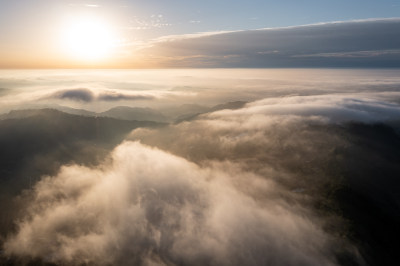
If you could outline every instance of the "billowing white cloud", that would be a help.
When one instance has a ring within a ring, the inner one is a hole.
[[[382,100],[375,99],[370,96],[361,94],[327,94],[329,95],[307,96],[291,96],[275,98],[268,98],[250,103],[244,108],[237,110],[224,110],[210,114],[210,118],[242,118],[244,123],[248,123],[249,119],[253,116],[264,116],[268,117],[275,116],[282,116],[319,117],[323,120],[331,122],[348,122],[352,121],[363,122],[382,122],[399,119],[400,115],[400,105]],[[243,123],[240,128],[243,128]]]
[[[6,254],[13,254],[18,256],[39,257],[46,261],[71,264],[84,263],[130,265],[181,265],[258,265],[266,263],[270,265],[336,265],[330,247],[335,241],[321,229],[317,218],[299,206],[290,204],[281,198],[282,192],[289,198],[297,195],[281,188],[272,181],[242,170],[232,163],[214,164],[208,167],[200,167],[183,159],[136,142],[125,142],[113,152],[112,161],[94,169],[78,166],[64,166],[57,176],[45,178],[35,186],[27,217],[18,224],[18,232],[7,240],[4,246]]]

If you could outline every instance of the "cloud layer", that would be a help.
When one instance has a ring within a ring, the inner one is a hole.
[[[4,246],[6,254],[21,257],[37,257],[49,262],[75,264],[89,262],[97,264],[140,265],[244,265],[339,265],[343,255],[361,266],[363,262],[351,240],[338,238],[335,234],[348,234],[342,220],[333,213],[318,214],[311,206],[318,202],[331,209],[334,204],[327,197],[333,187],[341,187],[340,172],[348,162],[341,159],[349,148],[360,158],[357,146],[350,141],[351,137],[343,138],[340,134],[349,134],[346,130],[340,133],[331,126],[347,127],[347,123],[395,122],[400,113],[398,105],[360,95],[338,95],[294,96],[265,99],[249,103],[238,110],[222,110],[200,116],[196,119],[159,129],[135,129],[129,137],[171,152],[182,157],[135,142],[124,142],[112,154],[110,160],[95,168],[89,168],[76,165],[63,167],[58,175],[44,178],[36,185],[25,217],[18,225],[18,233],[7,240]],[[373,177],[364,176],[364,181],[371,182]],[[327,226],[337,227],[334,231],[326,230]],[[361,189],[358,183],[354,189]]]
[[[118,106],[147,107],[170,113],[172,107],[179,107],[184,104],[193,104],[200,105],[205,109],[223,103],[237,101],[254,101],[270,97],[315,95],[342,94],[369,94],[372,99],[377,98],[400,102],[398,87],[400,82],[398,69],[381,70],[305,69],[206,69],[189,70],[180,69],[178,70],[128,70],[114,71],[112,76],[106,70],[89,71],[85,70],[51,71],[40,70],[34,71],[3,71],[0,80],[6,93],[0,94],[0,112],[7,112],[13,109],[32,108],[36,105],[54,106],[59,105],[98,112],[102,112]],[[41,76],[39,80],[35,75]]]
[[[76,127],[76,132],[62,129],[71,127],[57,111],[41,110],[54,119],[43,119],[49,123],[55,123],[58,134],[48,129],[50,138],[39,132],[35,134],[41,137],[40,151],[46,145],[53,150],[52,140],[59,140],[62,154],[74,154],[76,147],[99,146],[92,137],[102,133],[110,150],[122,137],[112,142],[106,129],[124,132],[137,128],[105,159],[94,160],[97,165],[85,163],[97,150],[70,160],[56,162],[53,170],[20,199],[28,206],[20,209],[21,216],[14,231],[8,231],[3,254],[23,263],[33,259],[65,265],[87,264],[108,265],[397,265],[398,229],[400,153],[398,71],[300,70],[244,70],[192,71],[188,77],[186,69],[159,76],[158,82],[170,81],[162,89],[148,90],[150,96],[165,93],[166,98],[157,98],[154,104],[165,103],[171,112],[179,110],[175,105],[194,98],[197,103],[223,102],[227,100],[243,100],[219,105],[213,109],[191,104],[181,106],[181,112],[194,111],[196,115],[184,116],[178,122],[154,128],[120,127],[107,123],[99,127],[101,119],[76,117],[69,122]],[[34,112],[29,111],[23,120],[19,111],[9,115],[3,125],[18,124],[17,132],[8,126],[7,135],[20,144],[19,131],[34,148],[38,142],[28,136],[25,126],[35,131],[40,123],[44,129],[50,128],[41,120],[32,120]],[[114,108],[121,117],[134,110],[150,113],[151,109]],[[64,135],[80,146],[68,146],[59,138]],[[31,145],[21,145],[16,154],[24,154]],[[46,158],[57,158],[50,152],[40,163],[46,164]],[[58,173],[56,166],[66,162],[77,162],[62,166]],[[104,91],[92,91],[96,98]],[[88,91],[72,91],[74,96]],[[129,123],[113,119],[114,123]],[[183,84],[174,88],[174,82]],[[83,129],[87,134],[77,135]],[[6,144],[11,142],[0,136]]]
[[[400,170],[398,163],[400,137],[398,136],[400,106],[393,102],[389,94],[360,94],[336,94],[313,96],[291,96],[265,99],[249,103],[241,109],[233,110],[223,110],[199,116],[193,119],[158,130],[138,129],[132,132],[131,139],[162,148],[201,165],[224,161],[233,162],[254,173],[277,183],[288,191],[298,193],[306,197],[306,202],[296,198],[296,202],[312,210],[317,206],[318,211],[329,217],[325,223],[317,223],[334,229],[331,233],[346,236],[350,234],[358,235],[358,244],[369,264],[394,263],[398,259],[395,254],[390,252],[397,241],[396,216],[399,208],[397,187]],[[351,230],[339,220],[341,216],[350,218],[354,226]],[[356,251],[350,257],[357,261]],[[344,265],[350,265],[355,262],[340,262]],[[253,190],[250,195],[258,195]]]
[[[214,34],[201,34],[197,36],[162,38],[150,48],[142,50],[139,55],[144,65],[162,67],[339,67],[399,67],[400,57],[400,19],[378,19],[372,20],[325,23],[311,25],[271,29],[251,30]]]

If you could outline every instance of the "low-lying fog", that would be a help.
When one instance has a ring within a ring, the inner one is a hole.
[[[399,262],[400,210],[400,70],[308,69],[179,69],[169,70],[1,70],[0,75],[0,238],[1,244],[0,263],[14,265],[53,263],[59,265],[395,265]]]

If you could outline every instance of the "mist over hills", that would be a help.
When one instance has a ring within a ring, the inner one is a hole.
[[[177,117],[175,120],[176,124],[184,121],[188,121],[196,119],[199,115],[216,111],[228,109],[238,109],[242,107],[247,103],[243,101],[236,101],[234,102],[230,102],[222,104],[217,105],[210,108],[201,108],[197,109],[197,113],[195,108],[193,111],[186,111],[186,113]]]
[[[159,112],[150,108],[131,107],[125,106],[120,106],[114,107],[106,111],[102,112],[94,112],[83,109],[79,109],[63,106],[46,106],[45,108],[50,109],[59,110],[65,113],[75,115],[90,117],[108,117],[122,120],[139,121],[143,121],[166,122],[167,118]],[[29,114],[24,109],[18,110],[13,110],[0,116],[0,119],[13,118],[23,117]],[[44,108],[41,105],[35,107],[33,110],[41,110]]]
[[[153,122],[133,121],[126,121],[103,117],[92,117],[73,115],[52,109],[38,109],[36,110],[18,110],[2,116],[0,120],[0,168],[2,207],[1,219],[2,223],[1,230],[2,234],[10,230],[13,217],[12,198],[21,193],[23,189],[27,189],[34,185],[43,175],[54,175],[62,165],[67,164],[96,165],[105,159],[110,150],[123,140],[125,135],[135,128],[140,127],[155,127],[164,125]],[[7,213],[9,208],[11,213]]]
[[[117,118],[127,120],[134,120],[163,122],[167,121],[167,119],[161,112],[148,108],[144,108],[120,106],[121,107],[116,107],[104,112],[103,112],[98,115],[109,117]]]
[[[280,193],[290,193],[282,197],[313,209],[318,214],[316,219],[327,233],[342,237],[343,244],[332,254],[340,265],[364,264],[363,259],[369,264],[394,263],[398,258],[394,248],[397,242],[399,217],[398,194],[398,183],[400,148],[399,123],[388,125],[351,122],[337,125],[324,125],[317,121],[309,121],[301,125],[295,122],[276,124],[265,131],[268,142],[244,141],[240,133],[232,147],[223,145],[211,135],[212,131],[201,130],[202,125],[212,113],[194,117],[188,121],[166,127],[153,122],[133,122],[100,117],[89,117],[72,115],[49,109],[10,112],[8,119],[0,120],[1,131],[0,140],[3,148],[1,153],[2,187],[8,190],[2,193],[3,205],[21,208],[21,201],[10,200],[17,194],[29,187],[44,175],[56,175],[61,166],[75,164],[94,168],[103,163],[111,149],[121,141],[127,133],[136,128],[128,138],[169,151],[200,165],[208,165],[213,161],[218,162],[231,161],[278,185]],[[3,236],[16,229],[11,221],[22,214],[2,207],[2,232]],[[260,202],[270,201],[264,191],[255,192],[253,188],[246,188],[243,192],[257,198]],[[237,109],[244,106],[243,102],[221,104],[213,109],[229,111],[226,107]],[[195,136],[199,134],[195,141],[183,136]],[[240,128],[231,133],[225,132],[225,138]],[[18,263],[13,258],[9,263]],[[359,251],[355,253],[354,247],[358,247]],[[142,127],[154,128],[149,131]],[[125,262],[127,258],[123,257],[121,262]],[[38,260],[39,266],[44,263]]]
[[[4,173],[17,171],[23,169],[22,165],[24,161],[28,162],[37,155],[44,155],[51,154],[54,156],[61,156],[54,160],[58,164],[68,163],[77,160],[82,163],[87,164],[92,164],[96,162],[96,157],[111,149],[117,144],[123,140],[125,135],[135,128],[140,127],[157,127],[164,124],[147,121],[136,121],[118,120],[114,118],[81,116],[68,114],[54,109],[39,109],[37,110],[23,110],[13,111],[6,115],[7,119],[0,119],[0,125],[2,129],[0,133],[2,166],[1,169]],[[3,174],[1,180],[7,180],[7,177]],[[89,152],[88,156],[85,156],[85,152]],[[90,154],[92,148],[94,154]]]
[[[285,70],[281,78],[256,78],[271,72],[258,70],[242,70],[248,78],[229,79],[226,69],[222,81],[214,79],[215,86],[204,84],[200,78],[194,78],[202,86],[179,89],[150,92],[162,96],[140,103],[137,99],[105,101],[99,100],[95,89],[91,89],[95,99],[87,102],[68,98],[54,101],[46,96],[55,94],[49,89],[32,93],[30,89],[0,98],[2,102],[18,108],[0,116],[0,244],[0,264],[7,265],[397,265],[399,261],[400,185],[400,111],[397,72],[332,71],[326,78],[326,72],[313,70],[295,72],[293,79],[287,79]],[[28,99],[44,99],[31,110]],[[39,108],[39,104],[47,104],[53,108]]]
[[[135,121],[145,121],[162,122],[183,121],[189,118],[195,117],[198,115],[219,110],[228,109],[236,109],[244,106],[246,102],[240,101],[230,102],[209,107],[191,104],[184,104],[159,111],[148,107],[139,107],[117,106],[103,112],[94,112],[83,109],[78,109],[65,106],[53,105],[44,106],[40,105],[28,106],[33,109],[27,110],[23,108],[19,110],[12,110],[9,112],[0,115],[0,119],[6,119],[25,118],[29,116],[41,113],[43,109],[49,109],[58,110],[68,114],[90,117],[108,117],[122,120]]]
[[[260,175],[273,180],[290,191],[302,195],[302,200],[295,200],[310,206],[326,219],[323,223],[325,230],[343,238],[357,246],[365,262],[355,261],[356,255],[345,248],[337,253],[339,265],[364,265],[395,264],[399,259],[396,249],[399,232],[398,226],[400,222],[398,201],[400,197],[398,189],[400,168],[400,121],[396,120],[386,123],[348,121],[339,123],[326,123],[316,119],[302,119],[278,117],[258,117],[244,116],[248,121],[235,118],[239,115],[225,109],[225,113],[204,115],[157,131],[138,129],[131,134],[131,140],[140,139],[142,143],[159,147],[163,150],[167,150],[201,165],[207,165],[211,162],[234,162]]]

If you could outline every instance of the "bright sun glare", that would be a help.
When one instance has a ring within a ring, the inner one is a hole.
[[[62,33],[63,35],[63,45],[68,56],[75,59],[86,61],[95,61],[104,59],[111,55],[116,39],[116,37],[110,25],[100,19],[87,17],[88,18],[83,18],[75,19],[66,24]]]

